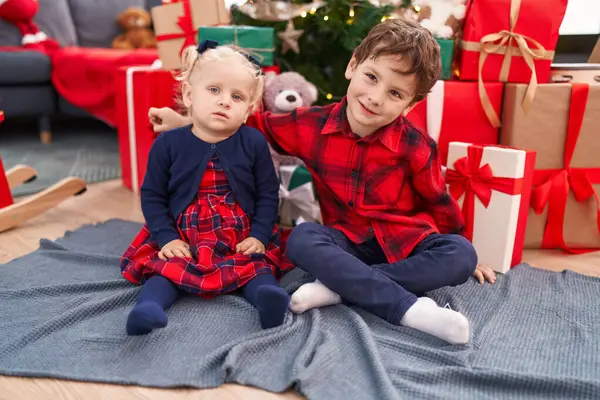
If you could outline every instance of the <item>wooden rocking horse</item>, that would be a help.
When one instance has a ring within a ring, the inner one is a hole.
[[[82,194],[86,189],[86,183],[82,179],[74,177],[69,177],[62,180],[48,188],[18,203],[14,203],[10,190],[21,184],[30,182],[36,178],[37,174],[36,170],[30,166],[22,165],[18,165],[12,168],[5,173],[1,158],[0,159],[0,233],[8,230],[36,216],[57,205],[66,199],[74,195]],[[4,120],[4,114],[0,110],[0,123]]]

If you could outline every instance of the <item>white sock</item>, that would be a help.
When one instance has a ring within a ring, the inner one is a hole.
[[[458,312],[445,308],[439,307],[432,299],[425,297],[420,297],[414,305],[408,309],[401,321],[401,325],[413,328],[437,337],[452,344],[466,344],[469,340],[469,323],[465,316]]]
[[[302,313],[313,308],[337,304],[341,303],[341,297],[317,280],[315,282],[302,285],[291,295],[290,308],[294,313]]]

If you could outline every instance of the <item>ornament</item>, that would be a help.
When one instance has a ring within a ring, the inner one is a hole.
[[[293,21],[290,19],[284,32],[277,32],[278,37],[283,41],[282,48],[282,54],[285,54],[289,49],[293,50],[296,54],[300,53],[299,45],[298,40],[304,32],[304,30],[296,30]]]
[[[454,37],[459,33],[462,19],[464,18],[466,10],[466,0],[413,0],[412,5],[419,10],[418,20],[422,26],[429,30],[435,37],[446,39]]]
[[[399,7],[403,4],[403,0],[369,0],[369,3],[376,7],[381,7],[388,6]]]
[[[399,7],[401,8],[397,8],[393,11],[392,12],[390,16],[392,18],[397,18],[409,20],[418,21],[419,19],[419,15],[417,11],[415,11],[413,7]]]
[[[265,21],[284,21],[292,19],[308,13],[313,12],[321,7],[325,4],[324,1],[315,1],[305,4],[295,4],[288,1],[272,0],[255,0],[244,3],[236,9],[254,19]]]

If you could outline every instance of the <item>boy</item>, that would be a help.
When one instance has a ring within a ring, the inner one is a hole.
[[[493,272],[477,268],[477,256],[471,243],[461,235],[464,223],[459,207],[446,191],[436,144],[432,138],[412,126],[402,115],[428,94],[441,72],[439,47],[430,33],[415,22],[392,18],[374,27],[354,52],[345,74],[350,81],[346,97],[340,102],[323,107],[300,108],[288,114],[262,113],[251,117],[247,123],[263,131],[276,151],[301,158],[311,172],[319,198],[324,224],[304,223],[293,229],[287,244],[287,256],[299,267],[317,278],[316,282],[302,286],[293,296],[291,308],[294,312],[340,302],[340,297],[394,324],[406,326],[431,334],[453,344],[468,343],[469,323],[461,313],[441,307],[423,295],[426,291],[462,284],[477,270],[480,281],[485,277],[492,283]],[[156,132],[188,124],[189,120],[168,109],[150,109],[149,116]]]

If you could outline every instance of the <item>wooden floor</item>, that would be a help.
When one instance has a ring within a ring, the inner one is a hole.
[[[62,236],[66,230],[73,230],[84,224],[96,223],[115,218],[143,221],[138,197],[128,190],[122,187],[120,181],[110,181],[102,183],[90,185],[87,192],[80,196],[72,198],[32,220],[13,230],[0,234],[0,263],[5,263],[37,249],[40,238],[55,239]],[[251,388],[228,384],[216,389],[204,390],[169,390],[45,379],[31,379],[0,376],[0,400],[13,399],[110,399],[237,399],[251,400],[300,399],[295,393],[274,394]],[[536,267],[557,271],[561,271],[567,267],[577,272],[594,276],[600,276],[600,252],[573,256],[569,256],[553,251],[527,250],[523,260]]]
[[[121,181],[110,181],[91,185],[84,194],[67,200],[54,208],[11,231],[0,233],[0,264],[29,253],[37,249],[40,238],[55,239],[64,235],[65,230],[73,230],[85,224],[101,222],[114,218],[119,218],[143,222],[138,196],[121,186]],[[204,390],[171,390],[66,381],[49,379],[34,379],[0,376],[0,400],[20,400],[75,399],[96,400],[113,399],[117,400],[140,399],[150,400],[165,399],[231,400],[235,399],[254,400],[303,399],[292,392],[282,394],[274,394],[260,390],[231,384],[227,384],[219,388]]]

